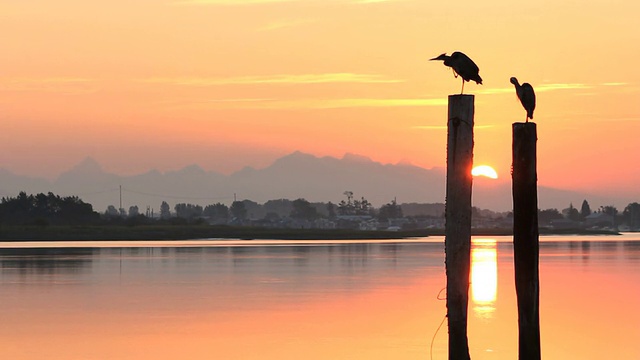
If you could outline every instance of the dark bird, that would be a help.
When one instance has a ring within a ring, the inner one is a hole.
[[[533,113],[536,105],[536,101],[535,94],[533,87],[528,83],[523,83],[521,86],[518,81],[515,77],[511,77],[510,81],[515,87],[517,95],[521,103],[527,112],[526,121],[524,122],[528,122],[528,119],[533,119]]]
[[[454,52],[451,56],[447,56],[446,53],[442,54],[435,58],[429,60],[443,60],[445,66],[451,67],[457,79],[458,75],[462,78],[462,86],[461,95],[463,92],[465,80],[466,81],[474,80],[477,84],[482,84],[482,79],[479,75],[479,68],[468,56],[461,52]]]

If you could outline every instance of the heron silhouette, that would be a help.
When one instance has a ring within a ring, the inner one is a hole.
[[[515,87],[517,95],[522,105],[525,109],[527,114],[525,123],[530,119],[534,120],[533,119],[533,113],[535,109],[536,103],[535,93],[533,87],[528,83],[524,83],[520,85],[516,77],[511,77],[510,81]]]
[[[445,66],[451,67],[454,73],[454,78],[460,76],[462,79],[462,85],[461,94],[463,93],[464,87],[464,82],[467,81],[474,80],[478,84],[482,84],[482,79],[479,74],[479,68],[468,56],[461,52],[455,51],[450,57],[444,53],[434,58],[430,59],[430,61],[437,60],[443,60]]]

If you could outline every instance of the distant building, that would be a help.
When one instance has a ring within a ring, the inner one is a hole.
[[[593,227],[614,227],[614,220],[612,216],[608,214],[601,212],[596,212],[589,215],[585,218],[585,225],[590,228]]]
[[[553,229],[577,229],[582,227],[580,222],[578,222],[568,219],[555,219],[550,222]]]

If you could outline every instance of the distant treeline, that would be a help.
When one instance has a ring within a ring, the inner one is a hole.
[[[283,199],[273,200],[260,204],[250,200],[234,201],[230,206],[220,203],[203,206],[186,203],[177,203],[172,209],[166,201],[162,202],[158,214],[149,209],[143,214],[137,206],[130,206],[128,210],[110,205],[104,212],[96,212],[91,205],[74,196],[61,197],[52,193],[44,194],[28,195],[24,192],[20,192],[17,197],[3,197],[0,203],[0,224],[11,225],[119,225],[135,225],[157,223],[176,224],[181,225],[186,223],[241,224],[249,220],[261,220],[276,221],[287,218],[308,221],[320,219],[334,219],[339,216],[367,216],[385,221],[392,218],[424,216],[442,217],[444,212],[444,204],[397,204],[395,200],[376,208],[363,197],[355,199],[352,192],[345,192],[346,199],[336,204],[329,202],[325,203],[319,202],[312,203],[302,198],[294,200]]]
[[[17,197],[3,197],[0,203],[0,223],[13,225],[17,224],[38,225],[66,225],[95,224],[100,222],[101,218],[100,214],[94,211],[92,205],[84,202],[78,196],[73,196],[61,197],[50,192],[48,194],[40,193],[36,195],[28,195],[24,192],[20,192]]]
[[[310,202],[302,198],[294,200],[283,199],[273,200],[260,204],[250,200],[234,201],[230,206],[220,203],[203,206],[184,203],[177,203],[172,209],[166,201],[162,202],[159,213],[155,214],[147,208],[146,214],[141,214],[137,206],[132,206],[127,210],[109,206],[105,212],[95,212],[93,207],[76,196],[61,197],[52,193],[31,195],[21,192],[15,197],[3,197],[0,203],[0,224],[9,225],[115,225],[172,224],[176,225],[200,223],[262,226],[258,220],[271,224],[290,218],[299,221],[314,221],[318,219],[335,219],[341,216],[366,216],[384,223],[389,219],[408,218],[443,218],[444,203],[426,204],[411,203],[399,204],[394,200],[375,209],[363,196],[359,200],[353,196],[353,192],[348,191],[344,193],[346,198],[338,203]],[[602,206],[593,212],[585,199],[579,209],[570,204],[568,208],[562,210],[552,209],[539,210],[539,226],[551,226],[555,228],[602,227],[616,228],[621,225],[626,226],[631,230],[640,230],[640,204],[636,202],[628,204],[621,212],[613,206]],[[473,207],[472,218],[476,220],[477,227],[493,227],[497,224],[508,228],[502,220],[512,218],[511,212],[500,213]]]

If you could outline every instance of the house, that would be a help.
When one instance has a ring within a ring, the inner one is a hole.
[[[588,228],[594,227],[614,227],[614,220],[612,216],[608,214],[601,212],[595,212],[585,217],[585,223]]]
[[[581,223],[579,222],[568,219],[555,219],[550,222],[553,229],[576,229],[581,228]]]

